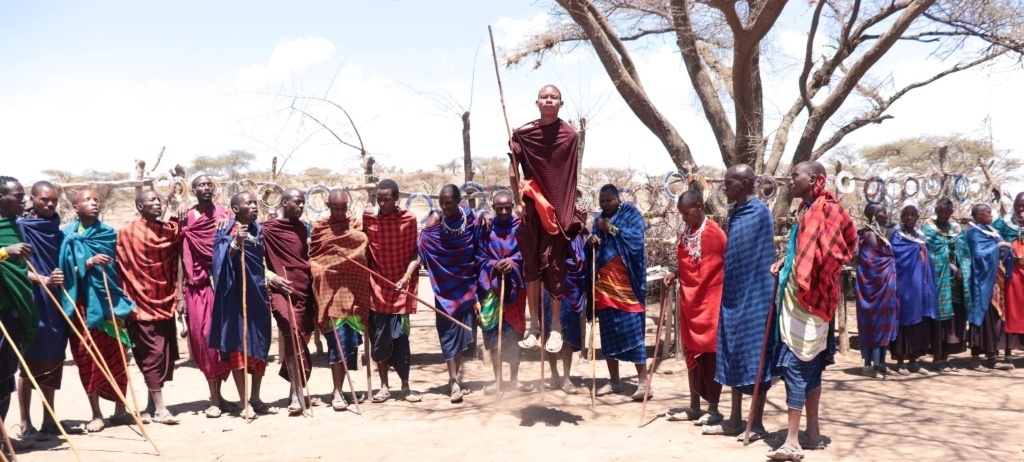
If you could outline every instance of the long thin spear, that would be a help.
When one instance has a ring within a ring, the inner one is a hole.
[[[139,416],[139,408],[129,370],[124,346],[120,344],[121,335],[109,288],[107,272],[100,270],[104,277],[104,286],[108,301],[109,308],[111,315],[111,323],[113,324],[115,332],[115,340],[119,343],[118,348],[124,367],[125,375],[134,406],[134,412],[129,411],[129,414],[133,416],[141,431],[151,443],[157,451],[157,455],[160,455],[160,451],[149,437]]]
[[[120,328],[117,323],[117,319],[110,292],[108,280],[109,279],[105,271],[101,271],[104,277],[104,286],[108,301],[109,308],[111,316],[111,322],[114,327],[115,337],[120,344],[121,333]],[[136,415],[139,411],[139,407],[130,375],[126,356],[123,345],[119,345],[118,352],[119,350],[124,367],[126,379],[135,409]]]
[[[515,152],[512,145],[512,136],[504,98],[503,88],[500,77],[499,65],[494,41],[492,28],[488,24],[488,29],[492,54],[499,92],[499,95],[505,123],[507,132],[512,164],[514,166],[513,173],[516,188],[520,182],[518,163]]]
[[[248,331],[247,300],[247,283],[245,253],[244,244],[239,250],[240,262],[242,297],[243,333],[242,337],[243,343],[243,349],[242,353],[243,361],[243,399],[244,417],[247,423],[251,421],[249,413],[250,404],[249,403],[248,356],[248,341],[247,337]]]
[[[366,381],[367,385],[366,398],[371,400],[372,390],[371,349],[372,347],[370,337],[370,326],[368,322],[364,329],[364,336],[365,342],[364,353],[365,357],[364,361],[366,368]],[[358,401],[358,397],[355,397],[355,392],[353,387],[353,397]]]
[[[595,332],[597,327],[596,306],[596,249],[593,245],[591,248],[592,271],[591,278],[591,298],[592,314],[590,340],[590,357],[592,366],[591,407],[596,407],[596,355]]]
[[[661,303],[659,318],[659,322],[655,342],[655,346],[653,354],[652,363],[647,373],[647,387],[644,394],[639,423],[637,428],[643,428],[645,413],[648,401],[652,388],[652,382],[658,358],[658,352],[661,341],[661,336],[665,318],[665,291],[661,291]]]
[[[313,416],[311,396],[310,394],[308,380],[305,373],[305,361],[300,347],[298,326],[295,324],[298,322],[290,294],[286,294],[292,321],[291,325],[293,341],[295,352],[298,357],[298,362],[301,369],[298,373],[305,385],[305,400],[309,400],[309,417]],[[300,406],[304,409],[307,407],[305,402]],[[303,389],[300,388],[296,394],[301,394]],[[287,275],[287,268],[285,272]]]
[[[503,272],[501,280],[498,313],[498,322],[497,326],[498,334],[497,352],[498,358],[498,373],[496,381],[497,393],[497,401],[499,405],[502,401],[503,389],[503,351],[502,347],[503,331],[503,320],[505,289],[505,283],[506,277]]]
[[[773,293],[766,322],[765,330],[762,343],[757,375],[755,382],[751,406],[748,415],[747,424],[745,429],[743,442],[744,446],[751,444],[749,438],[752,429],[755,407],[752,401],[758,399],[762,374],[764,366],[768,341],[774,313],[776,306],[776,298],[778,294],[779,281],[776,279],[774,286]]]
[[[359,415],[361,415],[359,400],[355,390],[347,364],[345,351],[340,338],[338,331],[340,327],[335,323],[335,318],[331,317],[332,326],[334,326],[334,335],[341,357],[341,362],[345,376],[352,391],[352,395],[356,406],[356,410]]]
[[[2,418],[0,418],[0,433],[2,433],[3,439],[6,446],[11,455],[14,462],[18,462],[18,459],[12,443],[9,437],[8,432]],[[7,462],[7,457],[2,457],[3,462]],[[1,452],[0,456],[2,456]]]

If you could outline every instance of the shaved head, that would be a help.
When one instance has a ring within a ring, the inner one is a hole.
[[[826,171],[823,165],[816,161],[804,161],[796,165],[794,169],[802,171],[811,175],[826,175]]]
[[[746,164],[737,164],[732,166],[727,169],[726,176],[733,176],[740,180],[754,180],[756,175],[752,167]]]
[[[329,205],[333,204],[337,204],[348,203],[348,195],[346,190],[340,189],[335,189],[330,192],[327,201]]]

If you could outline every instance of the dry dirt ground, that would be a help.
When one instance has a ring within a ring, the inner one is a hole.
[[[185,340],[179,342],[184,356],[164,394],[182,423],[177,426],[147,425],[147,430],[162,452],[160,458],[134,427],[109,428],[99,434],[71,436],[85,461],[232,460],[529,460],[539,457],[550,460],[650,460],[657,459],[718,460],[764,460],[768,450],[782,443],[786,422],[784,388],[780,382],[770,390],[765,422],[772,436],[746,447],[731,437],[701,436],[699,426],[665,421],[664,411],[688,405],[687,378],[683,361],[671,358],[660,365],[652,383],[655,394],[640,429],[640,405],[621,395],[600,398],[592,409],[586,387],[575,397],[556,391],[528,394],[508,393],[499,406],[493,396],[485,396],[480,389],[493,378],[489,364],[477,360],[466,362],[464,380],[473,391],[461,405],[450,404],[446,394],[446,370],[439,352],[433,314],[422,311],[412,317],[413,387],[425,394],[421,404],[398,401],[362,405],[362,416],[352,406],[343,413],[316,406],[313,417],[264,416],[248,424],[235,415],[210,420],[201,413],[207,406],[207,386],[201,374],[187,358]],[[861,375],[856,352],[842,358],[825,372],[821,418],[823,433],[831,444],[823,451],[807,452],[806,460],[1024,460],[1024,359],[1016,352],[1017,371],[983,374],[967,371],[954,374],[871,379]],[[71,424],[80,424],[89,416],[88,405],[69,354],[57,400],[58,414]],[[19,460],[52,462],[76,460],[68,445],[53,439],[19,454]],[[278,365],[269,366],[262,393],[265,401],[284,407],[288,384],[276,376]],[[328,402],[331,385],[325,355],[315,355],[311,385],[313,393]],[[591,386],[591,364],[577,358],[571,373],[577,385]],[[520,377],[535,382],[539,377],[538,352],[528,354]],[[647,326],[649,353],[653,348],[658,306],[651,304]],[[144,404],[142,376],[133,363],[131,370],[139,401]],[[629,394],[635,389],[636,371],[627,365],[622,368]],[[7,427],[17,433],[18,412],[16,401],[8,414]],[[365,369],[353,376],[358,392],[366,389]],[[608,378],[605,362],[598,361],[598,387]],[[43,410],[35,398],[31,415],[38,426]],[[224,384],[225,397],[238,400],[232,383]],[[722,412],[729,413],[728,389],[723,395]],[[953,363],[964,369],[968,359],[960,355]],[[104,401],[104,412],[112,412],[112,404]],[[423,285],[419,293],[429,293],[429,286]]]

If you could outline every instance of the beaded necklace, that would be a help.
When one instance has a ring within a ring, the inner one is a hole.
[[[468,219],[467,215],[460,210],[462,218],[462,224],[458,229],[454,229],[447,225],[445,218],[442,212],[440,211],[437,212],[440,218],[440,223],[444,231],[449,234],[459,235],[463,234],[466,230],[468,223]]]
[[[707,222],[707,217],[705,216],[699,228],[691,234],[689,227],[684,228],[683,237],[684,241],[689,253],[691,260],[699,264],[702,258],[701,249],[701,238]]]

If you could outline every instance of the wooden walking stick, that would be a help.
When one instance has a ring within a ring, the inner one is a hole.
[[[406,290],[402,292],[423,305],[429,308],[438,314],[459,326],[471,332],[475,332],[473,329],[449,315],[444,310],[437,308]],[[397,289],[397,284],[389,279],[354,260],[342,254],[338,255],[381,280],[385,281],[391,286]]]
[[[371,362],[372,364],[371,352],[372,346],[370,338],[370,325],[368,322],[364,329],[364,340],[365,338],[364,354],[365,358],[364,362],[366,367],[366,381],[367,385],[366,392],[366,400],[372,400],[372,370]],[[358,400],[355,396],[355,392],[353,388],[353,394],[355,399]]]
[[[61,304],[47,286],[41,285],[54,303],[58,311],[64,319],[72,332],[85,348],[86,352],[98,367],[101,373],[111,386],[116,395],[127,408],[128,404],[125,396],[121,393],[112,376],[106,363],[102,360],[102,356],[97,357],[93,350],[96,346],[90,335],[88,341],[78,332],[69,316],[65,313]],[[41,387],[39,386],[24,360],[19,351],[14,349],[23,367],[40,396],[44,406],[54,420],[60,432],[74,449],[73,445],[52,408],[41,391]],[[85,320],[81,316],[75,308],[75,312],[87,335],[89,334]],[[43,279],[35,269],[31,262],[28,262],[29,269],[39,280]],[[153,446],[159,456],[160,452],[153,441],[148,436],[143,430],[143,435]],[[75,302],[64,288],[63,292],[74,308]],[[130,413],[137,423],[141,428],[141,422],[136,415]],[[76,457],[79,453],[75,449]]]
[[[498,332],[497,352],[498,356],[498,373],[496,381],[497,402],[500,404],[502,400],[503,390],[503,351],[502,347],[503,341],[503,320],[505,289],[505,283],[506,275],[502,273],[500,288],[497,326]]]
[[[9,437],[8,432],[2,418],[0,418],[0,432],[2,432],[3,438],[6,446],[11,455],[14,462],[18,462],[18,459],[12,443]],[[0,451],[0,458],[3,462],[7,462],[8,460]]]
[[[513,178],[515,190],[520,194],[518,187],[520,181],[519,170],[519,163],[512,145],[512,135],[511,131],[505,103],[502,83],[500,77],[500,73],[496,49],[494,41],[492,28],[488,24],[488,29],[493,61],[495,69],[500,100],[508,137],[508,142],[511,158],[511,162],[513,166]],[[521,197],[517,197],[516,201],[521,203]]]
[[[334,336],[337,343],[338,349],[341,356],[341,362],[345,376],[352,391],[353,400],[355,402],[357,414],[361,415],[359,400],[355,390],[347,364],[345,351],[340,338],[338,331],[340,327],[335,322],[336,318],[331,317],[332,327],[334,327]],[[343,394],[342,397],[344,399]]]
[[[54,421],[56,426],[75,454],[78,461],[82,460],[80,454],[65,430],[60,420],[42,391],[42,387],[38,383],[33,373],[32,373],[19,349],[15,345],[12,338],[3,323],[0,321],[0,329],[6,342],[11,346],[13,351],[17,357],[24,373],[29,379],[41,400],[45,409]],[[63,315],[63,310],[59,303],[55,303],[58,309]],[[37,274],[32,266],[29,262],[30,269]],[[52,299],[57,300],[50,293]],[[45,290],[49,293],[49,289]],[[13,455],[13,447],[11,451]]]
[[[769,308],[761,349],[757,374],[755,380],[753,394],[744,435],[743,444],[745,446],[751,444],[749,439],[752,428],[755,407],[753,401],[757,399],[760,389],[761,378],[764,366],[768,341],[771,332],[770,328],[772,324],[776,303],[776,299],[778,292],[779,282],[776,278],[773,290],[771,302]]]
[[[248,359],[248,335],[247,296],[247,285],[245,253],[244,244],[238,249],[240,258],[241,265],[240,269],[241,273],[242,302],[243,332],[242,338],[243,344],[242,356],[243,362],[243,399],[244,417],[247,423],[251,421],[249,411],[250,407],[249,400]]]
[[[545,392],[545,360],[546,342],[544,341],[546,338],[546,330],[545,305],[543,301],[543,297],[539,297],[538,315],[540,322],[541,333],[540,338],[541,342],[540,349],[540,393],[543,399]],[[539,290],[543,290],[542,286]],[[549,294],[550,296],[554,296],[553,294]],[[557,363],[557,356],[556,358],[556,365]]]
[[[661,302],[659,318],[659,322],[656,335],[655,344],[651,366],[647,373],[647,389],[645,390],[638,429],[643,427],[646,408],[652,387],[651,385],[658,358],[658,352],[661,341],[661,336],[665,318],[665,290],[661,291]]]
[[[592,366],[591,408],[596,407],[596,355],[595,332],[597,327],[596,306],[596,248],[592,246],[591,249],[592,270],[591,275],[591,296],[592,314],[590,340],[590,357]]]
[[[124,366],[126,381],[131,395],[134,408],[134,413],[137,415],[140,409],[137,402],[137,398],[134,390],[133,383],[130,376],[124,345],[121,345],[121,333],[120,328],[117,323],[117,319],[112,300],[109,288],[107,272],[101,270],[104,278],[103,280],[104,286],[108,300],[108,304],[111,316],[111,322],[114,326],[115,338],[119,345],[118,349]]]
[[[289,307],[290,314],[292,321],[293,345],[298,359],[299,366],[301,369],[299,372],[301,379],[305,386],[305,400],[309,400],[309,417],[313,416],[311,396],[309,386],[305,371],[305,361],[300,347],[298,326],[296,325],[297,319],[290,294],[286,294]],[[306,403],[304,401],[301,408],[306,409]],[[303,389],[300,388],[296,394],[301,394]],[[285,272],[287,275],[287,268]]]

